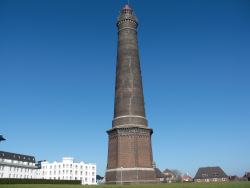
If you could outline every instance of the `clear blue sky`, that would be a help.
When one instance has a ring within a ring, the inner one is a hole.
[[[97,163],[97,174],[104,176],[107,161],[108,137],[106,131],[112,127],[114,104],[117,35],[116,20],[120,9],[127,4],[126,0],[22,0],[0,0],[0,131],[7,140],[0,143],[0,150],[36,156],[36,160],[61,161],[62,157],[74,157],[76,161]],[[250,0],[161,0],[155,1],[143,0],[130,0],[130,6],[134,9],[139,21],[138,36],[147,119],[154,132],[152,136],[153,156],[157,167],[162,171],[166,169],[177,169],[194,177],[199,167],[219,166],[229,175],[243,176],[246,171],[250,171],[250,152],[249,148],[250,122]]]

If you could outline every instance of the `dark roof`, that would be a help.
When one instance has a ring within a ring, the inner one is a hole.
[[[0,158],[5,159],[15,160],[17,161],[30,162],[35,163],[36,161],[35,162],[35,157],[33,156],[24,155],[20,154],[13,153],[2,151],[0,151]]]
[[[222,169],[218,166],[216,167],[203,167],[199,168],[194,178],[195,179],[202,179],[217,178],[224,178],[228,177]]]
[[[99,175],[96,175],[96,179],[102,179],[105,178]]]
[[[157,168],[155,168],[155,174],[156,178],[164,178],[164,176],[162,172]]]

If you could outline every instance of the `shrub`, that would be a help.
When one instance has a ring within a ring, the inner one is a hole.
[[[40,179],[20,179],[4,178],[0,178],[0,184],[81,184],[81,180],[56,180]]]

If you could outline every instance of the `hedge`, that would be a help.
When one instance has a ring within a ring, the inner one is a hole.
[[[20,179],[4,178],[0,178],[0,184],[81,184],[81,180],[58,180],[42,179]]]

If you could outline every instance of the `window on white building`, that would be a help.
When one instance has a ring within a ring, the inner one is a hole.
[[[92,177],[92,183],[96,182],[95,181],[94,177],[93,179]],[[162,177],[161,179],[163,179]]]
[[[87,178],[85,178],[85,182],[87,182]]]
[[[86,177],[88,174],[86,171],[85,173]]]
[[[96,175],[95,174],[95,172],[92,172],[92,176]]]
[[[95,167],[92,167],[92,170],[95,170]]]

